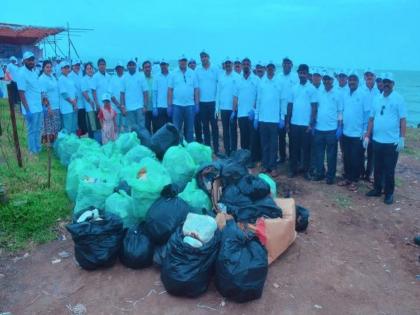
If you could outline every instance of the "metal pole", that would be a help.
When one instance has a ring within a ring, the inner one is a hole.
[[[15,96],[17,92],[16,84],[15,83],[11,83],[7,85],[8,96],[8,100],[10,109],[10,114],[12,126],[13,136],[18,166],[22,168],[23,167],[21,151],[20,147],[18,134],[17,129],[16,119],[14,106],[15,102]]]
[[[71,48],[70,33],[69,23],[67,21],[67,27],[68,43],[68,59],[70,60],[68,60],[70,63],[71,59]]]

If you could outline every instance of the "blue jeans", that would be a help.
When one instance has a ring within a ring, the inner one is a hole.
[[[329,180],[335,180],[337,161],[337,154],[338,142],[336,136],[336,130],[327,131],[323,131],[315,130],[314,139],[313,137],[315,162],[314,164],[316,168],[316,175],[322,177],[326,176]],[[327,156],[327,170],[326,175],[324,165],[325,155]]]
[[[180,133],[184,130],[183,125],[185,126],[185,133],[184,137],[187,142],[191,142],[195,140],[193,138],[194,130],[193,132],[194,124],[195,106],[191,105],[185,106],[173,105],[173,123]]]
[[[134,130],[138,130],[145,129],[145,117],[143,112],[141,108],[140,109],[129,111],[127,111],[126,116],[126,125],[128,130],[126,131],[131,132],[134,128]]]
[[[25,118],[27,125],[27,137],[28,149],[30,153],[36,154],[40,152],[41,150],[41,130],[43,118],[43,114],[44,113],[41,112],[37,113],[32,113],[31,117],[28,119],[26,115]]]
[[[64,129],[70,133],[76,133],[78,126],[78,113],[76,112],[71,112],[73,113],[63,114],[61,115],[62,119],[62,123],[63,129]]]

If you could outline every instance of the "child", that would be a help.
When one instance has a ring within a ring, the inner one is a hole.
[[[102,97],[103,106],[100,110],[98,116],[101,125],[102,135],[102,144],[104,145],[110,141],[114,141],[116,138],[116,129],[117,131],[116,122],[116,112],[112,109],[111,104],[111,97],[109,93],[104,93]]]

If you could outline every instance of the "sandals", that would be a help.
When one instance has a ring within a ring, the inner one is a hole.
[[[347,186],[351,184],[351,182],[345,179],[341,181],[336,184],[341,187]]]
[[[356,192],[358,190],[358,186],[354,183],[350,183],[347,188],[348,188],[349,192],[350,191]]]

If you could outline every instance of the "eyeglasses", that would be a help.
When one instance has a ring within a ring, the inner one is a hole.
[[[381,109],[380,115],[383,115],[385,107],[385,105],[383,105]]]

